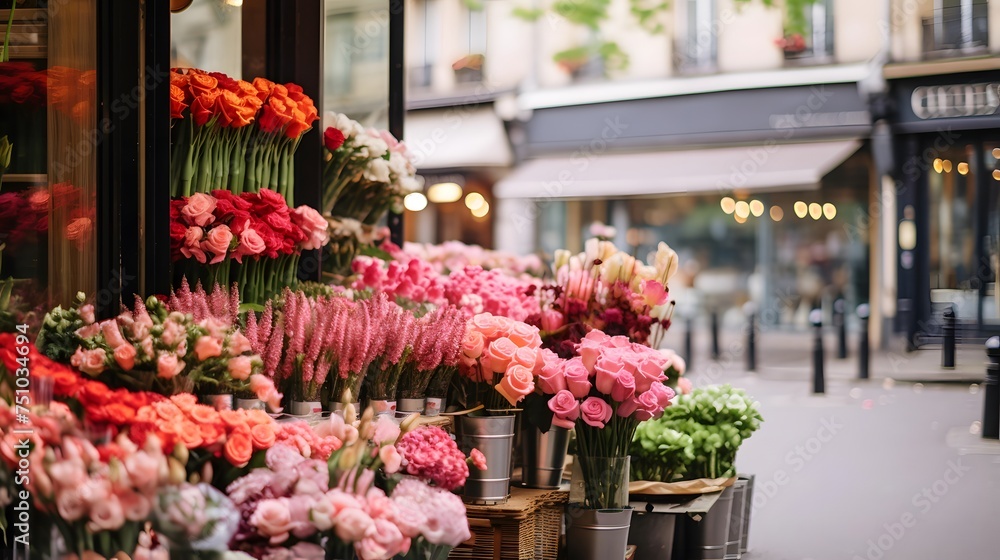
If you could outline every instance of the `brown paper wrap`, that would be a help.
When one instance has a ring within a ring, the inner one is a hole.
[[[688,480],[668,483],[647,481],[632,481],[629,485],[629,495],[681,495],[702,494],[716,492],[733,485],[737,479],[735,476],[731,478],[701,479]]]

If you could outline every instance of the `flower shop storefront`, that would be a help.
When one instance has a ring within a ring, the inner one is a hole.
[[[735,453],[762,420],[753,400],[732,387],[690,387],[683,359],[661,345],[676,305],[669,286],[679,267],[677,252],[661,242],[644,262],[603,239],[589,239],[582,252],[557,251],[551,263],[454,243],[446,247],[402,244],[402,201],[419,187],[413,155],[403,141],[402,6],[385,6],[388,130],[372,128],[326,103],[323,55],[333,56],[325,24],[330,7],[321,0],[0,1],[5,30],[0,73],[0,497],[11,557],[32,559],[189,558],[360,560],[471,558],[621,558],[684,558],[740,554],[747,540],[749,481],[736,475]],[[215,15],[228,34],[239,28],[241,69],[200,67],[197,48],[177,43],[185,9]],[[692,518],[653,517],[636,510],[666,494],[682,495]],[[678,522],[677,532],[637,530],[665,520]],[[172,63],[181,52],[188,65]]]

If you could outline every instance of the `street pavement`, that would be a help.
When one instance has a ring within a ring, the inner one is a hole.
[[[707,332],[701,334],[688,375],[696,385],[727,382],[742,388],[760,401],[765,422],[761,430],[746,442],[738,457],[738,469],[757,476],[747,560],[997,560],[1000,554],[1000,442],[982,440],[978,434],[983,413],[983,394],[979,386],[984,374],[985,351],[979,346],[961,349],[955,371],[940,369],[940,349],[912,353],[898,352],[873,354],[871,380],[857,381],[856,352],[847,360],[832,360],[835,338],[827,336],[826,394],[812,395],[811,336],[807,333],[773,333],[761,337],[757,372],[744,371],[745,353],[732,342],[741,338],[737,332],[723,333],[723,354],[717,363],[708,359]],[[666,346],[681,349],[682,331],[669,334]]]

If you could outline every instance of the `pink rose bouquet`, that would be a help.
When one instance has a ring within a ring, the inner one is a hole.
[[[411,556],[415,558],[447,559],[449,550],[471,538],[466,508],[460,497],[445,490],[431,487],[420,481],[412,479],[403,479],[395,486],[391,497],[396,506],[396,519],[404,534],[412,539]]]
[[[481,313],[471,319],[461,347],[460,373],[475,386],[475,404],[484,404],[488,410],[499,410],[517,405],[524,397],[535,391],[535,371],[541,366],[542,356],[540,349],[542,342],[537,328],[525,323],[487,313]],[[466,402],[471,407],[473,402]]]
[[[625,474],[628,452],[638,424],[643,421],[660,417],[674,396],[674,391],[665,385],[667,378],[664,372],[669,364],[669,356],[640,344],[630,342],[626,336],[611,336],[594,329],[582,339],[577,349],[579,356],[561,363],[554,362],[543,367],[542,378],[548,390],[555,392],[547,404],[553,414],[552,425],[576,429],[578,450],[577,459],[581,468],[586,490],[585,508],[621,507],[622,492],[627,500],[627,478]]]

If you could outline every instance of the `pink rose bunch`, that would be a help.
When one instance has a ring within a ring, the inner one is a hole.
[[[431,487],[420,481],[412,479],[403,479],[394,489],[391,497],[397,508],[397,522],[408,537],[425,541],[431,545],[442,545],[450,547],[456,547],[471,537],[466,508],[460,497],[442,489]]]
[[[361,560],[388,560],[397,555],[407,554],[411,545],[411,528],[404,514],[400,513],[396,503],[377,488],[370,488],[365,494],[355,494],[336,487],[318,497],[309,511],[309,517],[318,530],[331,533],[333,538],[344,544],[353,544],[354,551]]]
[[[451,491],[463,486],[469,475],[469,470],[465,456],[446,432],[437,426],[427,426],[409,432],[402,436],[396,446],[403,460],[406,473],[428,481],[445,490]]]
[[[115,318],[87,324],[75,332],[82,342],[71,358],[71,364],[93,377],[106,372],[128,387],[132,378],[148,376],[154,378],[154,391],[167,395],[176,393],[185,377],[194,376],[196,391],[201,383],[213,392],[238,391],[251,392],[278,411],[281,397],[269,379],[259,375],[264,363],[259,356],[251,354],[251,343],[232,322],[219,318],[206,310],[198,321],[190,315],[176,311],[171,312],[154,296],[144,302],[138,297],[133,311],[125,311]],[[231,302],[225,294],[216,299],[225,300],[227,308]],[[215,300],[212,308],[220,311],[221,303]],[[189,293],[192,302],[197,298]]]
[[[430,264],[439,272],[445,274],[471,266],[479,266],[486,270],[496,269],[513,276],[529,275],[535,277],[543,276],[545,267],[538,256],[534,254],[523,256],[503,251],[489,250],[477,245],[470,245],[457,241],[448,241],[437,245],[405,242],[401,253],[414,256]],[[401,258],[399,254],[393,254],[394,258]]]
[[[545,392],[552,395],[547,405],[553,413],[553,425],[568,428],[576,427],[602,430],[620,425],[624,421],[633,428],[638,422],[660,417],[674,396],[674,391],[665,384],[667,377],[664,372],[671,362],[666,355],[643,345],[630,342],[626,336],[610,336],[598,330],[593,330],[582,339],[577,349],[579,356],[565,361],[543,360],[539,380]],[[622,449],[627,449],[628,438]]]
[[[460,371],[475,382],[488,383],[512,406],[534,391],[536,371],[541,368],[543,355],[540,350],[542,342],[537,327],[505,317],[482,313],[471,319],[461,347]],[[496,403],[490,403],[492,408],[497,408]]]
[[[446,294],[448,301],[457,306],[464,308],[469,316],[482,313],[488,313],[499,316],[508,317],[516,321],[522,321],[540,312],[539,301],[533,294],[537,286],[536,281],[512,277],[496,269],[487,271],[478,266],[468,266],[449,273]]]
[[[244,257],[260,258],[265,257],[273,259],[281,255],[297,254],[303,250],[322,248],[328,241],[327,222],[317,211],[304,205],[292,210],[281,195],[263,188],[260,192],[237,195],[225,190],[216,190],[210,194],[198,193],[171,201],[170,218],[171,253],[173,260],[193,259],[201,263],[216,264],[231,258],[242,263]]]
[[[352,270],[356,276],[353,286],[356,289],[367,289],[384,292],[392,298],[403,298],[411,301],[438,305],[446,304],[445,291],[447,279],[426,262],[417,258],[407,257],[387,262],[375,257],[363,256],[356,257],[352,263]]]

